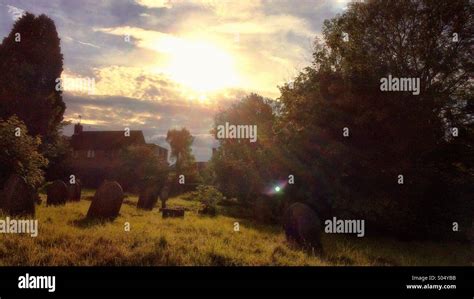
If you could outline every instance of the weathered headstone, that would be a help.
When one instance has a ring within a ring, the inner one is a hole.
[[[87,214],[87,218],[111,219],[115,219],[118,215],[123,201],[124,195],[123,190],[119,183],[115,181],[105,181],[98,189],[95,194]]]
[[[68,188],[66,184],[62,181],[60,180],[55,180],[53,183],[48,186],[47,191],[47,205],[61,205],[65,204],[68,198]]]
[[[310,248],[320,251],[322,250],[321,239],[321,222],[315,211],[308,206],[302,203],[294,203],[286,209],[283,219],[283,224],[287,240],[295,242],[303,247]]]
[[[167,186],[163,187],[160,193],[160,198],[162,206],[162,209],[166,209],[166,201],[168,200],[169,192],[169,188],[170,187]]]
[[[71,201],[80,201],[81,197],[81,193],[82,189],[81,183],[79,179],[76,179],[75,183],[73,184],[68,183],[68,200]]]
[[[214,206],[209,205],[205,205],[202,209],[198,210],[198,213],[202,215],[216,216],[217,212],[217,208]]]
[[[183,218],[184,216],[185,211],[184,209],[174,208],[161,208],[162,216],[164,218],[175,217],[173,218],[179,217]]]
[[[156,187],[146,187],[140,191],[138,202],[137,205],[138,208],[146,210],[152,210],[155,206],[158,200],[158,193],[156,189]]]
[[[6,213],[12,215],[35,215],[35,200],[37,197],[37,195],[33,188],[27,184],[25,180],[19,175],[13,174],[9,178],[6,182],[3,189],[0,193],[0,208]]]

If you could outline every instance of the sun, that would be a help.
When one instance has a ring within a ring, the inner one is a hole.
[[[169,59],[165,70],[174,80],[184,85],[201,94],[226,88],[228,87],[237,86],[239,82],[235,64],[233,57],[222,49],[210,42],[186,40],[182,42],[174,44],[172,51],[169,51]]]

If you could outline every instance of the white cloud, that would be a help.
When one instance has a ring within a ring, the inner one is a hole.
[[[66,40],[76,42],[82,45],[83,45],[99,49],[102,48],[94,44],[86,42],[81,42],[83,41],[76,40],[69,36],[64,36],[64,40],[65,38]]]
[[[170,0],[136,0],[136,3],[142,6],[144,6],[150,8],[171,8],[172,6],[172,4]]]
[[[6,5],[8,9],[8,12],[13,20],[15,21],[22,17],[26,12],[24,10],[14,6],[10,5]]]

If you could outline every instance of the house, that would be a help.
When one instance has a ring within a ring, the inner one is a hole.
[[[155,152],[158,156],[159,157],[165,160],[167,160],[168,156],[168,151],[167,149],[155,144],[146,144],[146,146],[147,146]]]
[[[70,142],[72,150],[72,158],[70,162],[71,170],[76,176],[82,180],[85,186],[96,187],[113,172],[121,164],[120,155],[121,151],[130,146],[146,146],[152,149],[158,157],[166,161],[168,157],[168,150],[155,144],[149,144],[145,142],[145,139],[142,131],[136,130],[124,131],[83,131],[83,126],[77,123],[74,127],[74,133],[71,137]]]

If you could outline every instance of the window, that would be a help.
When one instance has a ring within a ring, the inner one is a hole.
[[[88,150],[87,154],[87,158],[94,158],[95,156],[95,151],[93,150]]]

